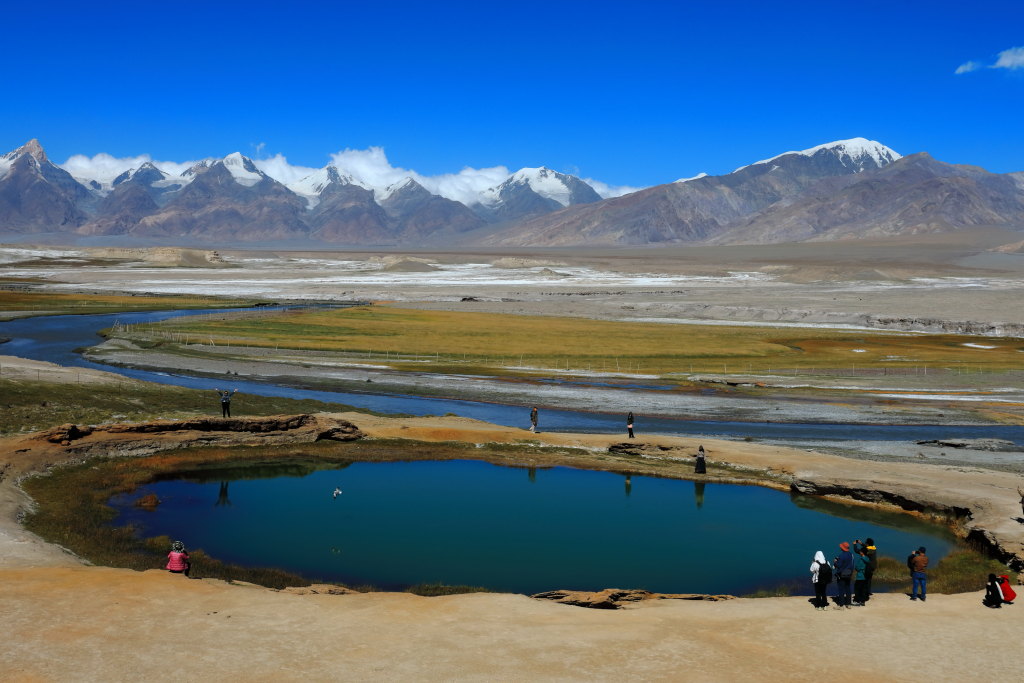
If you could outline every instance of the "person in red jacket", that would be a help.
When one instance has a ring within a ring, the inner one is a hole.
[[[188,577],[190,570],[190,563],[189,556],[182,541],[173,541],[171,550],[168,554],[168,561],[165,568],[172,573],[180,573]]]

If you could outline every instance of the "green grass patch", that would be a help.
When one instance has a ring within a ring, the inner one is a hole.
[[[177,419],[205,415],[221,416],[219,400],[215,392],[138,382],[99,384],[56,383],[0,379],[0,434],[40,430],[65,423],[88,424],[123,421],[134,422],[164,418]],[[232,413],[237,417],[318,412],[344,412],[359,410],[348,406],[321,402],[316,400],[269,397],[238,393],[232,402]]]
[[[19,288],[4,289],[0,286],[0,311],[25,311],[44,312],[48,314],[92,314],[137,311],[221,308],[252,306],[256,301],[250,299],[222,298],[188,295],[154,295],[61,293],[45,291],[24,291]]]
[[[423,369],[423,362],[466,373],[473,366],[659,374],[698,372],[749,372],[831,370],[875,368],[895,373],[904,368],[965,368],[990,372],[1019,369],[1022,340],[951,335],[915,335],[878,332],[713,325],[673,325],[549,317],[406,309],[387,306],[360,306],[343,309],[281,312],[255,319],[244,316],[212,316],[181,318],[146,327],[172,340],[184,336],[217,344],[344,353],[376,363],[383,361],[403,370]],[[995,347],[990,349],[966,347],[966,343]]]
[[[1017,573],[1009,570],[1005,564],[980,552],[969,549],[960,549],[952,552],[937,563],[929,567],[927,573],[927,589],[929,593],[960,593],[984,590],[989,573],[1009,575],[1012,583],[1017,582]],[[890,557],[880,556],[872,582],[877,585],[883,585],[890,590],[897,591],[904,587],[908,593],[911,586],[910,572],[905,561]]]

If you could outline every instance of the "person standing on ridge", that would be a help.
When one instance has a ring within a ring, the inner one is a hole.
[[[927,576],[926,571],[929,560],[926,554],[926,549],[922,546],[909,558],[908,563],[911,570],[912,585],[911,600],[915,600],[926,601],[926,592]]]
[[[237,393],[237,389],[227,390],[221,390],[215,387],[215,391],[219,394],[222,411],[222,417],[231,418],[230,407],[231,399],[234,394]]]
[[[866,555],[868,560],[868,565],[865,571],[865,595],[868,600],[872,594],[872,577],[877,568],[877,549],[873,539],[869,537],[865,539],[863,545],[858,538],[854,544],[854,551],[859,553],[862,548],[866,551]]]
[[[630,411],[627,416],[627,425],[628,438],[635,438],[633,430],[634,418],[634,414]]]
[[[850,551],[850,544],[844,541],[838,545],[841,551],[836,560],[834,571],[838,585],[836,609],[847,608],[851,608],[851,580],[854,569],[854,562],[853,557]]]
[[[867,599],[867,589],[866,572],[869,565],[869,561],[865,547],[857,545],[854,556],[854,593],[853,606],[865,606]]]
[[[812,562],[810,566],[810,570],[815,591],[814,605],[816,610],[826,610],[828,605],[827,588],[832,579],[832,569],[826,560],[822,551],[818,550],[815,554]]]
[[[694,472],[697,474],[706,474],[706,465],[705,452],[703,446],[699,445],[698,451],[696,455],[695,468]]]
[[[530,431],[532,432],[536,432],[538,423],[538,410],[536,406],[531,408],[530,417],[530,424],[531,422]]]

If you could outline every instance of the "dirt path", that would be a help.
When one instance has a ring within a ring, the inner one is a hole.
[[[702,603],[661,601],[617,611],[590,610],[538,602],[523,596],[479,594],[432,598],[393,594],[299,596],[210,581],[190,581],[158,571],[141,573],[99,568],[0,570],[5,596],[0,608],[7,636],[0,645],[0,659],[7,680],[478,680],[623,680],[914,681],[1015,680],[1024,666],[1024,654],[1008,643],[1024,624],[1024,608],[1013,605],[997,611],[980,607],[980,595],[935,596],[926,603],[912,603],[897,595],[880,595],[866,608],[815,613],[803,597]]]

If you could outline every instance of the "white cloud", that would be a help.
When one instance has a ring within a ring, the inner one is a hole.
[[[582,179],[595,190],[601,197],[606,199],[632,193],[645,188],[624,185],[616,186],[610,185],[601,181],[596,180],[589,178]]]
[[[60,166],[77,178],[88,180],[94,180],[102,184],[109,184],[119,175],[127,170],[139,167],[146,162],[150,162],[164,172],[174,176],[179,175],[197,162],[193,161],[178,162],[153,160],[148,154],[131,157],[124,157],[120,158],[104,153],[100,153],[90,157],[83,155],[73,155]]]
[[[410,177],[431,192],[453,200],[469,204],[477,202],[481,192],[502,182],[512,174],[505,166],[482,168],[465,167],[457,173],[451,173],[427,176],[410,169],[392,166],[386,156],[384,149],[380,147],[371,147],[364,150],[345,149],[331,155],[331,162],[342,172],[351,176],[365,186],[381,189]]]
[[[1024,47],[1013,47],[999,53],[997,59],[994,64],[988,65],[988,68],[1013,70],[1024,69]],[[955,74],[960,74],[972,72],[987,66],[977,61],[969,61],[962,64],[955,70]]]
[[[318,169],[290,164],[285,156],[277,154],[272,157],[264,159],[254,159],[253,163],[260,170],[275,180],[286,185],[301,179],[313,173]]]
[[[410,176],[432,193],[467,204],[477,203],[482,192],[503,182],[512,174],[506,166],[479,168],[465,167],[457,172],[428,176],[414,170],[391,165],[382,147],[370,147],[362,150],[345,149],[329,155],[330,163],[336,165],[342,173],[351,176],[362,185],[381,190]],[[171,162],[153,160],[149,154],[120,158],[104,153],[92,156],[74,155],[60,165],[77,178],[96,181],[108,185],[119,175],[129,169],[136,168],[149,161],[168,174],[178,176],[198,161]],[[270,158],[252,159],[257,168],[272,178],[286,185],[298,181],[319,169],[291,164],[283,154],[276,154]],[[627,186],[615,186],[592,179],[585,179],[603,198],[620,196],[643,188]],[[255,147],[262,149],[262,142]]]
[[[998,59],[992,68],[1003,68],[1013,70],[1024,68],[1024,47],[1013,47],[999,53]]]

